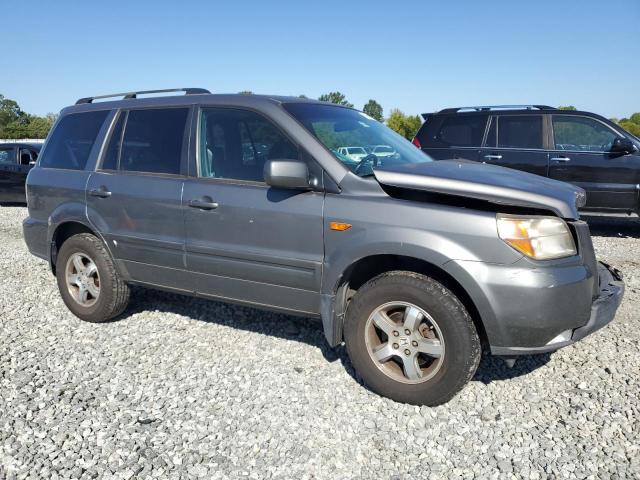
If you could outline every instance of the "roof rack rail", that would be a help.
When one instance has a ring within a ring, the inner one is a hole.
[[[492,105],[488,106],[475,106],[465,107],[447,108],[439,111],[438,113],[454,113],[458,112],[462,110],[485,111],[500,110],[511,110],[518,109],[531,110],[535,109],[540,110],[556,110],[556,108],[551,106],[543,105]]]
[[[135,99],[138,95],[145,94],[165,93],[176,92],[185,92],[185,95],[206,94],[211,94],[209,90],[202,88],[177,88],[173,89],[169,89],[151,90],[128,92],[80,98],[75,104],[86,104],[93,103],[94,100],[115,97],[123,97],[123,99]]]

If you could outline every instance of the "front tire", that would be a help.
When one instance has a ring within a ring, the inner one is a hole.
[[[92,234],[84,233],[72,236],[63,243],[58,253],[56,264],[56,274],[59,291],[65,304],[73,314],[85,321],[95,323],[105,322],[121,314],[128,304],[130,293],[128,286],[120,277],[116,270],[112,260],[103,243]]]
[[[477,332],[467,311],[455,295],[440,283],[424,275],[402,271],[395,271],[379,275],[361,287],[350,302],[346,313],[344,336],[347,350],[353,365],[364,381],[373,391],[397,401],[410,404],[434,406],[447,402],[472,378],[480,361],[481,347]]]

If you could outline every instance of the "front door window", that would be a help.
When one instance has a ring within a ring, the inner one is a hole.
[[[605,125],[595,120],[586,117],[570,116],[561,116],[553,115],[553,126],[555,149],[560,150],[579,152],[609,152],[615,139],[619,136]]]

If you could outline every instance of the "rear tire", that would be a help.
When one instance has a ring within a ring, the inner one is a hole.
[[[116,270],[112,260],[104,245],[96,236],[86,233],[81,233],[71,237],[63,243],[58,253],[56,264],[56,274],[59,291],[65,304],[74,315],[85,321],[95,323],[105,322],[121,314],[125,309],[128,303],[130,295],[129,287],[120,277]]]
[[[475,327],[467,311],[454,294],[438,282],[424,275],[403,271],[396,271],[383,274],[369,281],[359,289],[349,304],[346,314],[344,336],[347,350],[354,367],[364,381],[373,391],[397,401],[411,404],[434,406],[447,402],[471,379],[477,368],[481,355],[481,344]]]

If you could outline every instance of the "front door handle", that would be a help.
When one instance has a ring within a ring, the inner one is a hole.
[[[188,202],[189,207],[197,208],[205,210],[212,210],[218,208],[219,204],[216,202],[210,201],[210,199],[193,199]]]
[[[563,156],[558,156],[560,157],[552,157],[550,160],[554,162],[569,162],[571,158]]]
[[[487,160],[500,160],[502,159],[502,155],[492,154],[488,154],[490,155],[486,155],[483,157]]]
[[[89,190],[89,194],[96,197],[103,198],[107,198],[111,196],[112,192],[107,190],[105,186],[101,186],[101,187],[97,189],[93,189]]]

